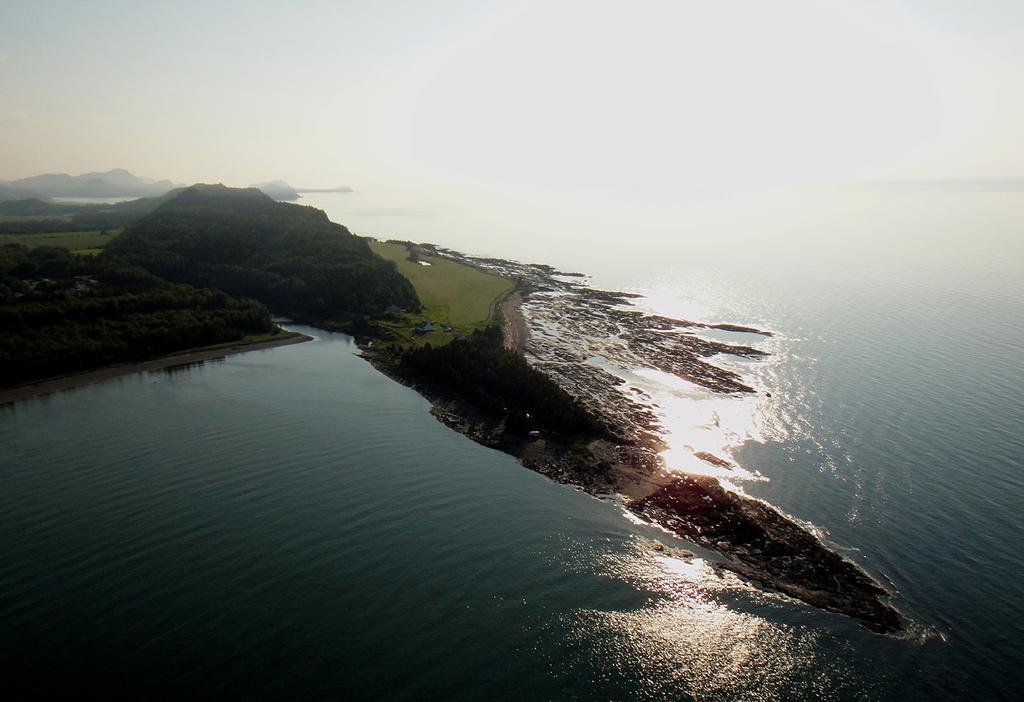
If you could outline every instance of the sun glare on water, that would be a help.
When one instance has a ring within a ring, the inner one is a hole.
[[[741,698],[752,694],[759,700],[782,700],[798,686],[814,686],[815,682],[801,679],[804,671],[821,663],[815,654],[820,632],[807,632],[776,623],[731,604],[731,599],[753,597],[764,605],[776,596],[748,589],[737,577],[718,571],[702,558],[652,551],[643,539],[637,539],[630,549],[606,553],[597,559],[604,575],[627,582],[640,591],[652,593],[650,602],[637,610],[613,610],[585,609],[575,613],[567,624],[572,632],[570,640],[589,652],[602,670],[638,678],[638,699],[655,700],[678,696],[681,692],[698,699]]]

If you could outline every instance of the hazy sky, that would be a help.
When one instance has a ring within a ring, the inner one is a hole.
[[[54,171],[77,172],[122,167],[152,177],[243,184],[281,177],[296,185],[373,187],[451,182],[540,186],[651,186],[718,190],[834,178],[1024,176],[1024,4],[1018,0],[929,0],[822,2],[799,0],[602,2],[593,0],[526,2],[485,0],[278,2],[0,1],[0,180]]]

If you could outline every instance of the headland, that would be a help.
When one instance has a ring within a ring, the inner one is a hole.
[[[511,397],[492,385],[477,393],[473,383],[451,382],[420,365],[402,363],[405,350],[385,340],[363,343],[366,357],[384,372],[413,387],[431,401],[434,417],[475,441],[517,457],[525,467],[600,497],[619,499],[632,513],[720,556],[717,566],[815,607],[851,616],[876,633],[895,633],[903,627],[902,617],[888,602],[889,593],[860,567],[829,548],[811,531],[763,501],[730,490],[714,478],[676,472],[666,465],[658,408],[653,401],[614,373],[616,368],[649,368],[665,372],[715,393],[744,394],[756,392],[738,373],[712,363],[719,353],[757,360],[767,354],[753,346],[711,340],[694,333],[706,329],[770,337],[771,332],[750,326],[727,323],[708,324],[647,314],[632,305],[638,295],[590,288],[580,276],[567,276],[547,266],[471,256],[419,243],[416,257],[454,262],[479,272],[515,281],[515,289],[498,300],[491,323],[501,326],[505,352],[521,356],[596,420],[597,431],[568,433],[546,423],[539,408],[535,413],[511,410]],[[485,340],[458,336],[444,342],[487,349]],[[697,457],[716,466],[729,462],[709,453]],[[433,356],[430,364],[445,362],[442,355]]]

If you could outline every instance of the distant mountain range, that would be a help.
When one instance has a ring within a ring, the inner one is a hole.
[[[123,169],[114,169],[106,172],[93,172],[74,176],[63,173],[39,175],[11,181],[0,181],[0,201],[20,200],[32,198],[45,200],[51,198],[106,198],[129,197],[159,197],[176,188],[185,187],[169,181],[138,177]],[[252,185],[275,200],[298,200],[303,192],[353,192],[350,187],[344,186],[333,188],[294,188],[281,179],[270,182]]]
[[[31,198],[75,197],[102,198],[125,197],[158,197],[177,187],[182,187],[166,179],[158,181],[150,178],[140,178],[123,169],[114,169],[106,172],[94,172],[73,176],[64,173],[39,175],[12,181],[0,181],[0,200],[7,200]]]

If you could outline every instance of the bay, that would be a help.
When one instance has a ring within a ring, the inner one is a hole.
[[[436,242],[464,250],[541,261],[594,275],[595,284],[644,292],[649,309],[706,321],[749,323],[774,330],[768,362],[736,366],[773,395],[723,400],[657,377],[647,378],[671,429],[670,463],[683,460],[686,445],[710,446],[738,460],[735,485],[814,525],[836,547],[891,585],[913,625],[905,638],[876,637],[845,618],[816,611],[715,572],[701,554],[691,563],[653,552],[650,539],[688,546],[627,518],[622,509],[525,471],[510,457],[482,448],[434,421],[424,399],[371,369],[346,337],[309,329],[316,342],[235,356],[170,373],[140,374],[0,408],[0,621],[0,654],[7,689],[45,692],[108,689],[213,698],[244,693],[258,698],[651,699],[1012,699],[1024,641],[1022,534],[1022,330],[1019,195],[847,196],[801,210],[800,204],[754,203],[740,217],[724,206],[647,222],[639,213],[651,203],[635,195],[600,206],[592,195],[580,198],[604,218],[556,207],[546,226],[559,225],[557,244],[533,234],[546,224],[513,216],[512,203],[465,209],[385,192],[308,198],[357,231]],[[379,211],[375,200],[398,202],[420,215]],[[625,245],[622,226],[634,216],[639,223]]]

